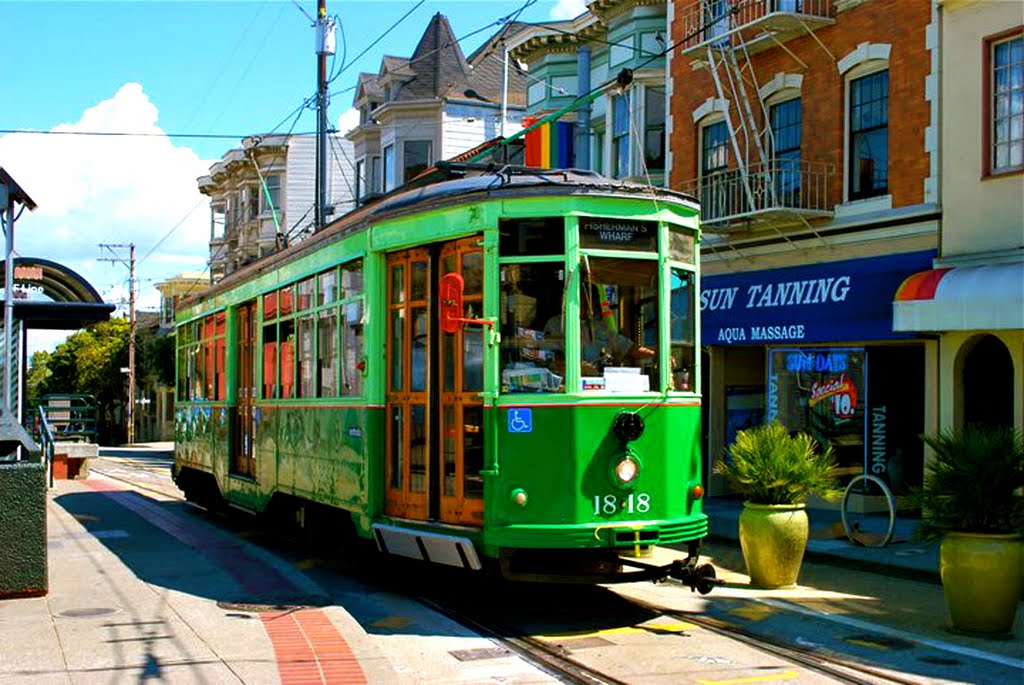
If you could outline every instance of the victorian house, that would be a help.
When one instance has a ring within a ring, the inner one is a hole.
[[[532,25],[510,41],[510,57],[527,68],[527,114],[532,122],[574,105],[541,135],[541,152],[535,155],[533,141],[527,140],[527,164],[545,167],[571,167],[592,170],[607,176],[664,186],[666,167],[666,91],[668,36],[666,0],[592,0],[583,14],[571,20]]]
[[[316,135],[269,134],[244,138],[241,147],[230,150],[210,168],[209,174],[198,179],[199,191],[211,198],[211,224],[209,265],[211,282],[217,282],[226,275],[250,262],[307,236],[314,231]],[[352,144],[341,135],[330,134],[328,140],[328,219],[340,216],[353,208],[356,185],[352,160]]]
[[[525,26],[515,23],[507,24],[467,58],[463,53],[445,15],[435,14],[410,57],[384,56],[378,74],[360,73],[353,105],[360,112],[360,124],[345,135],[354,147],[356,194],[360,201],[389,191],[407,182],[440,160],[453,158],[492,139],[518,131],[521,126],[524,97],[523,76],[504,62],[504,45]]]

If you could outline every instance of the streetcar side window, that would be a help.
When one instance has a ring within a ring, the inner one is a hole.
[[[341,333],[341,352],[344,359],[340,365],[341,381],[341,396],[359,396],[363,393],[364,343],[364,310],[363,263],[361,259],[341,265],[341,292],[340,311]]]
[[[517,219],[502,219],[499,223],[499,255],[504,256],[522,256],[563,255],[565,250],[565,241],[564,220],[560,217],[547,217],[543,218]]]
[[[560,261],[547,263],[503,264],[500,271],[501,301],[501,392],[511,393],[564,392],[565,364],[564,331],[545,327],[547,323],[561,315],[564,286],[564,264]]]
[[[671,271],[670,304],[670,330],[671,350],[670,357],[672,380],[672,388],[677,391],[693,391],[695,355],[695,313],[694,272],[674,267]]]
[[[178,330],[178,401],[219,401],[226,399],[225,335],[226,329],[224,311],[181,326]]]
[[[264,399],[323,398],[360,395],[363,390],[363,273],[362,260],[358,259],[329,269],[263,296],[263,356],[262,395]]]

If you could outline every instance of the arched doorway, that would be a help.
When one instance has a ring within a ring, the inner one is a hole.
[[[1010,352],[998,337],[987,334],[965,345],[961,366],[963,425],[979,425],[987,427],[1006,427],[1013,426],[1014,399],[1013,394],[1014,370]]]

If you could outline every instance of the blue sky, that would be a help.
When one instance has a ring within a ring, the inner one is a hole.
[[[207,254],[209,212],[194,180],[247,134],[291,130],[296,112],[302,111],[294,131],[314,131],[315,112],[299,107],[316,89],[315,33],[307,16],[316,16],[316,0],[109,2],[0,2],[0,61],[5,70],[0,85],[0,163],[40,206],[35,212],[23,212],[15,227],[16,253],[54,259],[81,273],[111,303],[127,299],[127,269],[98,260],[100,243],[136,243],[141,307],[158,306],[153,283],[181,271],[203,271]],[[461,43],[466,55],[499,28],[495,22],[527,4],[527,0],[396,1],[327,0],[327,11],[341,22],[333,70],[346,66],[331,84],[331,121],[346,129],[357,73],[377,71],[383,54],[409,56],[433,13],[445,13],[459,39],[485,28]],[[536,22],[574,17],[585,9],[584,0],[536,0],[521,13],[520,21]],[[81,131],[144,132],[149,136],[128,138],[84,136]],[[60,336],[32,335],[29,348],[51,347]],[[412,9],[412,13],[357,61],[355,57]],[[68,131],[76,135],[34,135],[16,131]]]

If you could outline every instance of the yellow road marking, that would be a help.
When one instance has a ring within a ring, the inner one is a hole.
[[[861,640],[854,638],[846,638],[844,641],[850,644],[863,647],[872,648],[884,651],[889,651],[889,646],[872,641]]]
[[[554,635],[536,636],[536,640],[553,641],[615,635],[622,635],[655,632],[676,633],[695,628],[695,625],[680,621],[674,621],[670,623],[662,623],[642,624],[638,626],[627,626],[596,631],[587,631],[564,633]]]
[[[765,682],[786,679],[795,679],[798,675],[797,671],[784,671],[771,675],[754,676],[746,678],[723,680],[705,680],[701,679],[696,681],[702,685],[736,685],[744,683]]]
[[[412,620],[406,617],[396,616],[392,616],[377,621],[370,624],[373,627],[394,630],[400,630],[405,628],[412,624]]]
[[[752,604],[743,606],[732,610],[727,613],[752,621],[758,621],[770,617],[776,613],[776,609],[772,607],[761,604]]]

